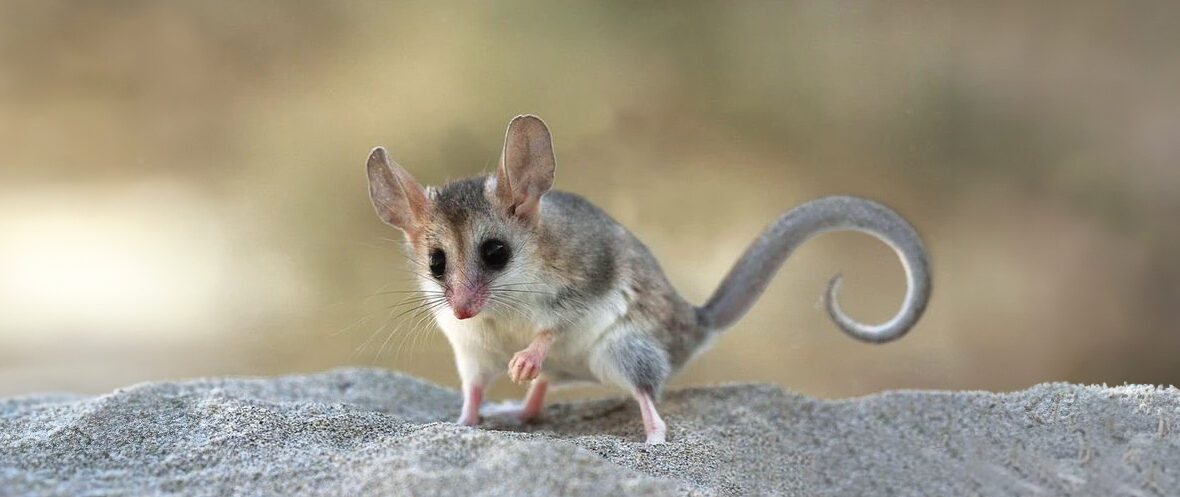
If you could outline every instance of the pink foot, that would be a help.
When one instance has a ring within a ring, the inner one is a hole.
[[[646,443],[650,445],[658,445],[666,443],[666,429],[662,424],[661,426],[647,431],[646,438]]]
[[[480,422],[479,408],[482,401],[482,386],[463,384],[464,399],[461,414],[457,422],[462,425],[469,426],[477,426]]]
[[[640,407],[645,429],[646,437],[646,442],[651,445],[662,444],[666,442],[666,426],[656,410],[654,401],[650,394],[637,392],[634,395]]]

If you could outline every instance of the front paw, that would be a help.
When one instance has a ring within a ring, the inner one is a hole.
[[[515,354],[509,363],[508,374],[509,378],[516,383],[536,379],[540,373],[544,356],[531,349],[526,349]]]

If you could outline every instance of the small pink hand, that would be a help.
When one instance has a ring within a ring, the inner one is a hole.
[[[508,371],[509,378],[516,383],[536,379],[540,374],[543,362],[553,341],[553,331],[544,331],[537,336],[527,348],[516,353],[509,362]]]

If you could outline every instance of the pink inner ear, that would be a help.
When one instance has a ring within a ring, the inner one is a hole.
[[[430,202],[423,187],[407,172],[403,170],[397,171],[398,181],[406,196],[406,201],[411,213],[415,220],[420,222],[428,211]]]
[[[539,198],[534,198],[524,197],[523,200],[517,203],[513,210],[513,214],[519,217],[530,218],[537,214],[539,205]]]
[[[507,204],[506,209],[509,214],[519,217],[529,219],[535,216],[539,210],[539,203],[541,198],[548,190],[552,183],[551,172],[546,176],[543,171],[531,170],[527,169],[538,163],[544,165],[544,161],[531,162],[528,166],[519,165],[514,169],[510,169],[504,164],[502,158],[502,163],[497,169],[496,196],[503,202]]]
[[[429,201],[423,188],[408,171],[390,159],[384,148],[376,146],[370,154],[367,164],[370,186],[370,195],[379,214],[384,221],[408,233],[413,232],[424,219],[429,209]]]
[[[505,166],[503,156],[501,162],[496,171],[496,179],[495,196],[497,200],[503,204],[506,211],[509,215],[515,215],[515,209],[523,200],[523,195],[519,195],[513,191],[512,185]]]
[[[508,211],[516,215],[528,216],[536,212],[540,197],[551,187],[553,179],[554,160],[551,136],[547,126],[540,118],[530,115],[520,115],[511,120],[507,129],[499,166],[496,172],[497,182],[497,195],[502,202],[509,204]]]

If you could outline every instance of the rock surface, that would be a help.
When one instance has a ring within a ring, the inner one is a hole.
[[[840,401],[817,400],[765,385],[734,385],[669,392],[660,404],[670,430],[670,444],[645,446],[636,405],[624,397],[550,405],[542,422],[520,426],[492,417],[478,430],[451,424],[460,402],[457,392],[404,375],[373,369],[343,369],[313,375],[258,379],[229,378],[140,384],[102,396],[38,395],[0,400],[0,495],[565,495],[1180,495],[1180,390],[1141,386],[1105,387],[1045,384],[1015,393],[899,391]]]

